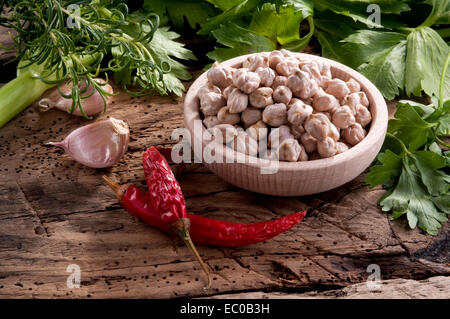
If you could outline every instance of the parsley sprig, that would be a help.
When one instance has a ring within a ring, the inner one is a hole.
[[[441,139],[450,135],[450,99],[444,100],[444,79],[450,60],[450,53],[446,59],[441,75],[439,98],[433,97],[433,104],[427,105],[411,101],[400,101],[393,119],[389,120],[388,131],[382,150],[377,158],[377,164],[372,167],[366,178],[366,182],[372,187],[383,184],[388,191],[378,201],[384,211],[392,211],[392,219],[397,219],[405,214],[410,228],[418,227],[432,235],[437,235],[442,222],[447,221],[447,216],[450,212],[450,175],[448,174],[450,165],[450,145]]]

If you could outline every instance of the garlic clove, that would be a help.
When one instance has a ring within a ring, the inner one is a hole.
[[[57,86],[47,91],[38,102],[39,110],[43,112],[50,110],[52,108],[56,108],[63,111],[69,111],[72,106],[72,99],[67,99],[60,95]],[[104,102],[99,92],[95,91],[90,97],[81,100],[82,107],[87,116],[93,116],[101,113],[104,109]],[[60,87],[61,92],[67,95],[71,94],[72,85],[65,84]],[[109,83],[101,87],[105,91],[110,94],[115,93]],[[83,116],[78,106],[71,114],[78,116]],[[85,96],[91,94],[93,89],[92,85],[86,92],[81,95]],[[111,100],[111,96],[107,96],[106,103],[109,104]],[[93,79],[99,83],[103,83],[103,79]]]
[[[63,148],[68,155],[78,162],[86,166],[94,168],[101,168],[110,167],[116,164],[128,149],[129,137],[130,134],[128,125],[123,121],[111,117],[108,119],[92,123],[74,130],[61,142],[51,142],[47,144]]]

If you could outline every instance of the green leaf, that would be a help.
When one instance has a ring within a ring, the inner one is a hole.
[[[295,5],[285,5],[278,8],[273,4],[267,3],[257,9],[253,15],[252,20],[248,28],[249,30],[267,37],[276,45],[278,43],[285,47],[284,48],[294,51],[299,51],[306,46],[314,32],[314,25],[311,18],[308,20],[310,28],[310,32],[305,37],[301,38],[299,32],[299,27],[301,22],[304,18],[302,11],[296,11]]]
[[[449,0],[428,0],[424,2],[432,6],[432,10],[427,19],[423,22],[421,26],[425,26],[430,27],[436,23],[439,24],[449,24],[450,12],[450,4]]]
[[[372,166],[369,173],[367,175],[365,180],[371,189],[372,188],[378,185],[384,184],[386,182],[394,179],[400,175],[402,171],[402,157],[397,155],[388,149],[387,151],[378,155],[378,161],[382,164],[378,165]]]
[[[406,50],[406,41],[403,41],[398,44],[384,51],[375,57],[368,63],[361,65],[358,69],[362,74],[369,78],[382,93],[385,98],[389,100],[393,99],[402,92],[404,85],[405,54]]]
[[[421,177],[423,184],[427,187],[428,191],[431,195],[439,195],[447,192],[449,186],[446,181],[449,177],[449,176],[439,169],[446,167],[447,165],[446,159],[442,156],[430,151],[419,151],[414,153],[413,157],[415,166],[416,166]]]
[[[241,0],[205,0],[208,2],[212,4],[217,8],[223,11],[225,11],[241,3],[243,1]]]
[[[439,118],[438,122],[439,124],[438,130],[436,132],[437,135],[441,137],[443,136],[446,137],[450,135],[450,113],[447,113]]]
[[[186,49],[182,43],[173,41],[180,36],[176,32],[169,31],[169,27],[162,27],[157,29],[151,41],[144,45],[151,55],[152,62],[160,66],[166,62],[170,67],[170,72],[164,74],[162,83],[158,82],[153,84],[162,89],[164,84],[166,93],[173,93],[180,97],[185,89],[180,80],[188,80],[192,77],[184,65],[173,58],[184,60],[196,60],[196,58],[190,50]],[[130,69],[126,68],[120,71],[115,73],[115,79],[117,83],[128,85],[132,83],[132,75]],[[135,25],[129,25],[123,28],[128,35],[135,37],[139,37],[139,28]],[[143,80],[148,81],[152,81],[149,74],[143,72],[137,68],[136,75]],[[138,14],[129,15],[131,19],[138,21],[142,16]],[[121,53],[117,48],[112,47],[112,55],[120,55]],[[144,31],[148,32],[149,25],[142,25]]]
[[[217,61],[223,61],[236,56],[253,53],[255,52],[270,51],[274,50],[276,46],[271,40],[265,37],[238,26],[232,23],[226,25],[222,25],[219,29],[212,31],[212,33],[219,43],[230,48],[215,48],[213,52],[208,53],[208,57]]]
[[[427,119],[428,122],[431,122],[426,118],[429,116],[434,113],[436,109],[435,108],[433,104],[429,105],[425,105],[421,103],[415,101],[405,100],[400,100],[397,105],[397,107],[410,107],[415,109],[416,111],[422,118]]]
[[[173,24],[175,28],[179,30],[183,29],[186,20],[191,28],[194,29],[202,24],[210,17],[214,15],[214,10],[207,4],[203,1],[195,0],[145,0],[143,6],[146,11],[152,11],[156,13],[160,16],[164,16],[167,15],[169,19]]]
[[[253,10],[261,5],[265,1],[259,0],[245,0],[230,8],[221,14],[212,18],[208,19],[202,26],[202,28],[197,33],[201,35],[206,35],[210,34],[212,30],[218,29],[221,25],[229,23],[236,19],[246,15]]]
[[[280,5],[286,4],[289,5],[293,5],[295,9],[296,12],[301,11],[304,18],[306,18],[313,15],[314,11],[314,6],[313,2],[316,0],[278,0],[280,1],[275,1]]]
[[[191,76],[184,65],[172,58],[173,57],[182,60],[196,60],[196,58],[191,51],[185,48],[183,44],[173,40],[179,37],[177,33],[170,31],[168,27],[164,27],[158,29],[148,46],[148,50],[152,53],[155,58],[155,61],[160,64],[164,61],[170,64],[171,71],[164,75],[164,81],[166,82],[168,91],[174,93],[180,97],[185,89],[180,80],[187,80],[191,79]]]
[[[398,14],[401,12],[406,11],[410,8],[403,1],[391,0],[318,0],[314,0],[314,4],[316,9],[321,11],[330,10],[337,14],[343,15],[349,17],[370,27],[380,28],[384,27],[369,18],[370,13],[367,12],[368,5],[373,4],[378,4],[382,13],[394,13]]]
[[[423,27],[415,30],[410,33],[407,38],[406,68],[405,71],[405,86],[406,94],[411,95],[421,96],[423,90],[428,96],[439,95],[440,81],[440,77],[444,63],[450,51],[449,47],[436,31],[428,27]],[[444,98],[450,97],[450,72],[446,72]]]
[[[390,32],[367,30],[359,30],[341,41],[346,43],[343,47],[344,52],[342,53],[348,56],[347,60],[351,61],[351,66],[355,68],[364,63],[369,63],[379,56],[391,51],[395,47],[406,40],[406,36],[403,34],[395,32]],[[404,60],[404,52],[401,59]],[[404,63],[402,63],[403,67]]]
[[[447,194],[442,196],[436,197],[432,197],[431,199],[438,208],[443,212],[447,214],[450,214],[450,194]]]
[[[409,150],[414,151],[426,144],[430,129],[433,125],[423,120],[414,108],[404,105],[399,104],[393,119],[390,120],[388,124],[388,132],[392,133],[398,138],[407,146]]]
[[[437,235],[438,231],[441,226],[441,223],[447,221],[445,214],[438,210],[439,205],[434,205],[436,201],[441,203],[443,199],[437,199],[428,195],[424,190],[421,185],[417,175],[411,169],[407,159],[405,160],[402,172],[398,182],[393,191],[380,202],[383,211],[393,211],[395,216],[406,213],[410,227],[414,228],[417,224],[418,227],[432,235]]]

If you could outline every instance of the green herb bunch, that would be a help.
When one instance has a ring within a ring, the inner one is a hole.
[[[440,96],[433,99],[433,104],[427,105],[411,101],[400,101],[393,119],[389,120],[388,131],[382,150],[377,158],[377,164],[372,167],[366,178],[366,182],[372,187],[383,184],[387,190],[378,203],[382,206],[383,211],[392,211],[392,220],[406,215],[410,228],[418,227],[432,235],[437,234],[442,222],[447,221],[447,216],[450,212],[450,177],[449,173],[450,163],[450,145],[440,138],[450,136],[450,99],[444,100],[444,79],[450,59],[450,53],[445,63],[440,82]]]

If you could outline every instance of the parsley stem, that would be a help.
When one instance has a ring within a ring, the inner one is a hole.
[[[444,102],[444,84],[447,70],[450,60],[450,52],[447,56],[446,60],[443,67],[440,79],[440,83],[439,100],[439,109],[442,109]]]
[[[397,141],[398,141],[402,148],[405,154],[409,155],[410,156],[414,155],[408,150],[406,146],[401,139],[400,139],[394,135],[390,133],[386,133],[386,136],[388,136],[395,139]]]

